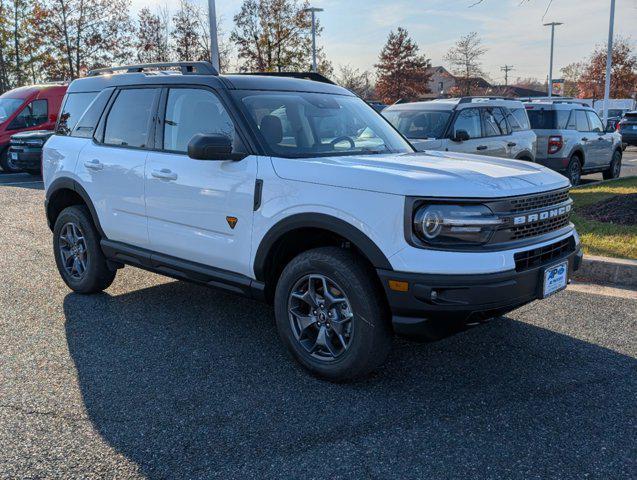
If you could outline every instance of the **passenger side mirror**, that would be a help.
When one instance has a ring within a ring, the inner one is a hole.
[[[455,136],[455,137],[451,139],[456,142],[461,142],[470,140],[471,138],[467,131],[463,130],[457,130]]]
[[[193,136],[188,145],[188,156],[193,159],[202,160],[215,160],[219,161],[230,160],[240,160],[245,158],[246,154],[233,153],[232,139],[226,135],[200,133]]]

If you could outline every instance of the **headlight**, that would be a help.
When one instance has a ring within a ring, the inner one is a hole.
[[[490,209],[483,205],[468,205],[464,206],[456,205],[433,204],[431,205],[424,205],[417,209],[414,216],[414,232],[421,241],[436,246],[471,245],[478,245],[487,243],[497,228],[503,223],[502,219],[494,215]]]

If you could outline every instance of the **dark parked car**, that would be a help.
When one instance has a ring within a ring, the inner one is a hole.
[[[55,133],[50,130],[39,130],[37,131],[29,131],[16,134],[11,137],[8,155],[13,168],[34,175],[40,175],[42,163],[42,150],[44,143]]]
[[[623,143],[628,145],[637,146],[637,111],[633,111],[631,112],[627,112],[619,123],[617,129],[617,131],[621,134]]]

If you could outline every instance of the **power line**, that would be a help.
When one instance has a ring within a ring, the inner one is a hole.
[[[515,70],[513,65],[505,65],[501,67],[501,71],[504,71],[505,73],[505,86],[508,86],[508,75],[509,71]]]

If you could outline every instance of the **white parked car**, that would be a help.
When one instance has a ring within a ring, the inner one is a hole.
[[[494,317],[565,288],[570,274],[580,266],[581,244],[569,217],[571,206],[567,178],[533,163],[446,152],[418,153],[369,105],[343,88],[322,82],[270,76],[218,76],[209,63],[177,63],[182,74],[159,74],[155,71],[174,64],[125,67],[122,74],[102,75],[100,70],[70,84],[57,131],[46,143],[43,156],[47,219],[53,232],[53,251],[62,280],[74,291],[87,294],[109,288],[119,268],[130,265],[273,303],[280,337],[297,360],[312,372],[332,380],[362,376],[385,362],[394,333],[419,336],[436,335],[459,324]]]
[[[529,121],[523,105],[520,101],[493,97],[463,97],[393,105],[383,110],[382,114],[391,122],[393,126],[407,138],[418,151],[436,150],[469,153],[530,161],[535,161],[536,145],[536,136],[530,128]]]

